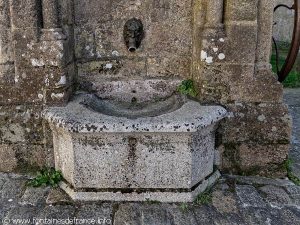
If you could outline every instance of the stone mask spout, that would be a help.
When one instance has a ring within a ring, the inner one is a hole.
[[[124,34],[124,40],[129,52],[134,52],[140,47],[142,40],[144,36],[144,29],[141,20],[134,18],[132,18],[125,23],[124,27],[124,31],[123,36]]]

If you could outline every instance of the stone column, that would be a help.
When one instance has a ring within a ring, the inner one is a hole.
[[[207,2],[207,9],[206,22],[205,26],[211,28],[218,28],[221,26],[222,28],[223,13],[223,9],[224,3],[223,5],[223,0],[211,0]]]
[[[6,0],[0,0],[0,9],[0,28],[1,32],[0,37],[0,64],[4,64],[10,61],[10,51],[8,51],[8,50],[10,43],[9,37],[10,29],[10,24],[9,9],[9,5]]]
[[[14,79],[14,67],[13,62],[14,64],[13,50],[11,44],[11,26],[10,19],[9,2],[6,0],[0,0],[0,31],[1,29],[0,38],[0,84],[5,83],[12,83]]]
[[[58,14],[57,1],[55,0],[43,0],[42,3],[43,22],[43,25],[44,29],[48,29],[59,28],[58,23]]]
[[[262,0],[258,2],[258,28],[257,43],[256,62],[256,66],[257,70],[269,70],[271,71],[270,59],[270,55],[272,47],[272,43],[271,39],[272,37],[273,23],[273,10],[275,6],[274,1],[272,0]]]

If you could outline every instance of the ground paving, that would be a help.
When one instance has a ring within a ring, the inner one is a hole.
[[[26,181],[31,178],[26,176],[22,176],[11,174],[0,173],[0,224],[7,224],[11,225],[18,224],[33,224],[37,225],[46,224],[103,224],[126,225],[207,225],[216,224],[221,225],[232,224],[241,225],[274,224],[283,225],[300,224],[300,187],[295,185],[290,181],[285,179],[277,180],[258,177],[223,176],[212,189],[210,194],[202,195],[202,201],[186,204],[179,203],[175,204],[170,204],[155,202],[134,203],[116,202],[107,202],[87,203],[73,202],[64,192],[57,188],[51,188],[47,187],[35,188],[26,185]]]

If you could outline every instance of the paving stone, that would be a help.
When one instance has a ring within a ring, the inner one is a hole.
[[[69,203],[73,203],[72,199],[62,190],[59,188],[53,188],[55,189],[51,189],[48,195],[46,200],[46,204],[52,204]]]
[[[300,206],[300,186],[293,185],[295,186],[289,186],[285,188],[287,192],[292,200],[293,203],[291,204],[295,206]]]
[[[282,223],[285,225],[293,225],[300,224],[300,209],[296,207],[286,207],[280,211],[281,216],[284,222]]]
[[[247,208],[242,210],[242,214],[243,214],[245,220],[245,224],[250,225],[283,225],[284,223],[283,219],[282,219],[280,214],[280,210],[275,208],[261,208],[249,207]]]
[[[25,192],[21,198],[20,203],[22,205],[30,205],[35,206],[39,204],[40,203],[45,202],[45,196],[49,191],[49,187],[42,187],[36,188],[32,187],[28,187]]]
[[[131,225],[138,225],[142,224],[147,225],[172,225],[174,224],[174,220],[172,216],[162,205],[162,204],[127,204],[122,204],[119,208],[115,215],[115,218],[114,225],[122,225],[126,224]]]
[[[56,220],[65,221],[68,219],[73,218],[74,218],[75,208],[75,207],[67,205],[58,205],[56,206],[47,206],[40,212],[36,218],[36,220],[37,220],[35,225],[42,225],[51,224],[55,224],[53,221]],[[49,220],[52,220],[52,222],[53,223],[49,223]],[[67,224],[66,222],[64,223]]]
[[[167,205],[166,208],[167,210],[171,215],[173,219],[172,224],[177,225],[196,225],[197,223],[194,213],[192,210],[188,209],[185,211],[181,209],[180,208],[178,205],[173,204],[171,205]]]
[[[249,185],[237,185],[236,188],[236,192],[238,197],[240,201],[241,206],[245,208],[248,207],[260,207],[262,208],[267,206],[263,199],[262,198],[254,187]]]
[[[238,209],[236,196],[233,193],[229,192],[225,192],[218,190],[217,190],[213,192],[212,196],[212,203],[215,208],[221,213],[238,213]]]
[[[266,201],[270,203],[273,206],[282,207],[285,205],[290,205],[292,204],[292,200],[287,193],[283,188],[270,185],[266,185],[266,186],[259,188],[259,191],[265,195],[265,197]]]
[[[121,204],[115,214],[114,221],[114,225],[125,225],[123,224],[132,225],[138,225],[143,224],[142,217],[142,212],[140,208],[139,204],[131,203],[127,204]]]
[[[286,179],[273,179],[264,177],[252,176],[244,176],[230,175],[226,177],[228,177],[236,180],[236,182],[240,184],[259,185],[268,185],[281,186],[285,186],[294,185],[294,183]]]
[[[112,204],[106,203],[102,204],[95,204],[85,205],[81,206],[76,214],[76,218],[83,220],[95,221],[97,225],[98,224],[112,224],[113,219],[112,217],[113,212],[113,208]],[[92,222],[89,222],[85,223],[80,223],[83,225],[90,225],[91,223]]]
[[[236,214],[232,214],[222,213],[218,212],[213,206],[203,205],[194,208],[194,213],[196,217],[197,223],[197,224],[204,225],[231,225],[239,225],[244,224],[243,218]]]
[[[289,186],[285,187],[285,189],[289,195],[290,194],[292,196],[294,196],[299,195],[300,197],[300,186],[294,185],[293,186]]]
[[[10,199],[17,200],[22,195],[25,190],[26,186],[26,180],[20,179],[10,179],[6,182],[5,182],[2,188],[0,197],[3,199]]]
[[[3,221],[3,225],[22,224],[34,224],[33,219],[34,218],[36,217],[37,213],[37,208],[28,206],[19,206],[11,209],[5,216]]]
[[[4,184],[7,180],[8,178],[6,173],[0,173],[0,190],[1,190]]]

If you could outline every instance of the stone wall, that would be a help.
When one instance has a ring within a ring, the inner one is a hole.
[[[0,134],[1,141],[0,156],[0,171],[9,171],[52,164],[52,138],[48,128],[40,114],[45,107],[66,104],[73,89],[78,88],[91,91],[104,81],[111,80],[158,78],[168,79],[178,77],[182,79],[192,78],[196,81],[199,91],[198,99],[206,104],[221,104],[229,110],[231,116],[223,122],[218,132],[217,144],[219,159],[218,166],[225,172],[260,174],[276,176],[282,175],[282,165],[287,155],[290,137],[290,120],[286,106],[282,102],[282,86],[276,80],[270,69],[269,63],[273,17],[273,1],[267,0],[178,0],[149,0],[145,1],[135,0],[100,1],[92,0],[81,1],[77,0],[0,0],[0,24],[1,28],[0,45],[0,87],[1,119]],[[145,37],[140,48],[134,53],[129,53],[123,41],[123,27],[126,21],[134,16],[144,21]]]
[[[78,64],[78,79],[80,83],[89,84],[98,83],[109,80],[143,79],[148,78],[172,78],[178,76],[185,77],[190,74],[192,55],[192,1],[190,0],[121,0],[116,1],[106,0],[102,1],[94,0],[85,1],[75,0],[75,54]],[[123,30],[125,22],[132,18],[137,18],[141,20],[144,26],[145,35],[141,45],[134,54],[129,52],[124,42]]]
[[[294,12],[293,10],[289,10],[285,8],[279,8],[276,12],[274,16],[274,20],[275,24],[274,26],[273,33],[274,38],[278,41],[285,42],[291,42],[294,25]],[[289,5],[287,6],[292,6],[294,2],[294,0],[276,0],[275,5],[282,4]]]
[[[46,125],[41,116],[43,108],[54,105],[64,104],[68,99],[74,74],[74,68],[72,47],[73,39],[71,1],[63,0],[55,3],[50,0],[39,1],[35,0],[0,0],[0,6],[0,72],[1,76],[0,87],[0,143],[0,171],[7,171],[29,169],[53,164],[51,142],[52,138]]]

